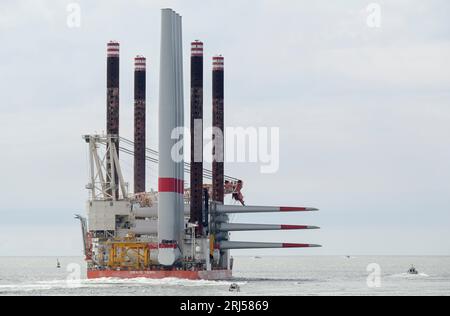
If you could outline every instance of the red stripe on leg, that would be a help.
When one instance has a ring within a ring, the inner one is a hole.
[[[184,192],[184,181],[182,180],[177,179],[173,178],[159,178],[158,185],[158,191],[161,193],[167,193],[169,192],[183,194]]]

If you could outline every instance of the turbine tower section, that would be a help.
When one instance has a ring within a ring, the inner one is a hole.
[[[159,248],[158,259],[161,265],[172,266],[180,255],[182,244],[181,236],[184,231],[180,232],[181,220],[183,216],[183,210],[184,182],[181,168],[184,164],[183,156],[178,149],[182,144],[172,136],[178,128],[183,128],[182,77],[181,60],[181,17],[170,9],[162,9],[162,16],[160,74],[159,111],[159,174],[158,185],[159,189],[158,220],[158,238]]]

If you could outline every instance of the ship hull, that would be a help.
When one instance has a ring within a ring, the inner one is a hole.
[[[87,275],[88,279],[109,278],[129,279],[136,278],[162,279],[167,278],[175,278],[193,280],[230,280],[232,277],[232,271],[230,270],[195,271],[173,270],[159,271],[141,271],[137,270],[131,271],[103,270],[88,270]]]

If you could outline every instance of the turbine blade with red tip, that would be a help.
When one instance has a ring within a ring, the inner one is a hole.
[[[310,207],[283,207],[261,206],[250,206],[228,205],[214,204],[211,211],[218,213],[226,213],[230,214],[237,213],[256,213],[291,212],[307,212],[318,211],[318,209]]]
[[[221,241],[219,244],[219,248],[224,250],[229,249],[263,249],[274,248],[272,249],[279,248],[309,248],[322,247],[319,245],[312,244],[292,243],[277,243],[255,242],[251,242],[229,241]]]
[[[302,225],[281,225],[275,224],[277,225],[267,224],[255,224],[233,223],[223,223],[218,226],[218,230],[221,231],[261,231],[265,230],[269,231],[276,230],[301,230],[316,229],[320,228],[316,226]]]

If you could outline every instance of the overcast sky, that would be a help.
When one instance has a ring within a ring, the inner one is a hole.
[[[367,7],[372,1],[279,1],[271,0],[185,1],[109,0],[89,1],[1,0],[0,5],[0,175],[0,255],[80,255],[82,246],[79,225],[73,218],[74,213],[83,212],[88,193],[84,188],[87,181],[87,148],[80,135],[105,131],[106,42],[117,39],[121,44],[121,135],[132,139],[133,115],[133,58],[137,53],[148,57],[148,146],[156,148],[160,26],[160,8],[171,7],[183,16],[185,72],[185,92],[189,91],[189,42],[199,38],[205,42],[205,114],[209,125],[211,115],[210,58],[219,52],[225,56],[226,78],[226,126],[280,127],[280,170],[275,174],[263,175],[258,164],[227,164],[227,174],[244,179],[246,203],[260,205],[304,205],[321,208],[320,213],[245,216],[235,219],[244,222],[320,225],[322,231],[233,234],[233,238],[243,240],[305,242],[324,244],[322,249],[267,251],[263,254],[327,254],[450,255],[450,41],[449,2],[444,0],[420,1],[375,1],[382,7],[380,28],[369,27]],[[80,3],[81,28],[68,28],[68,3]],[[149,167],[148,186],[155,186],[155,169]],[[132,167],[129,161],[124,161],[125,173],[129,175]],[[186,110],[189,97],[186,92]]]

